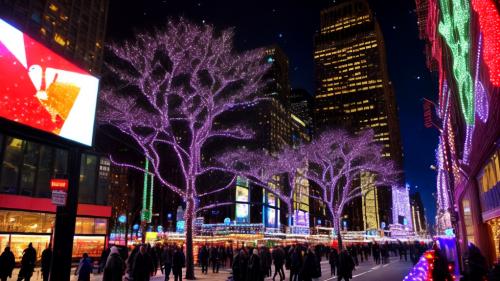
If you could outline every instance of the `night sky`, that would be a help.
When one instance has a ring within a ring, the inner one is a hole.
[[[277,44],[286,52],[290,62],[290,80],[293,88],[304,88],[314,95],[313,35],[319,28],[319,15],[321,9],[341,0],[263,1],[259,0],[247,1],[207,0],[194,1],[188,0],[145,0],[141,1],[123,0],[111,0],[108,18],[108,40],[118,41],[132,36],[133,32],[164,25],[167,19],[182,16],[199,23],[209,23],[218,28],[235,27],[235,47],[241,50]],[[418,38],[418,34],[414,0],[371,0],[370,3],[381,25],[386,45],[390,77],[395,87],[399,112],[404,154],[404,166],[406,182],[411,185],[411,192],[419,191],[422,195],[428,221],[433,224],[435,215],[435,173],[429,166],[435,163],[435,149],[437,145],[437,130],[423,128],[422,98],[436,99],[437,81],[436,74],[429,72],[425,65],[424,42]]]

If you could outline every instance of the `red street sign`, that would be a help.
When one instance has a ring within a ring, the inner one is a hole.
[[[51,179],[50,182],[50,186],[52,191],[56,190],[63,191],[67,192],[68,188],[68,180],[66,179]]]

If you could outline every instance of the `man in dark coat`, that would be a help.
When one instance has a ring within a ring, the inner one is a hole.
[[[164,272],[165,279],[163,280],[167,281],[169,280],[169,276],[172,269],[173,253],[171,246],[165,245],[163,249],[162,256]]]
[[[264,280],[264,276],[262,272],[261,263],[260,258],[258,254],[258,250],[254,249],[252,254],[249,259],[248,263],[247,272],[247,276],[246,280],[249,281],[260,281]]]
[[[273,276],[273,280],[275,280],[276,275],[279,274],[280,280],[281,281],[283,281],[285,278],[283,267],[285,260],[285,254],[283,249],[279,247],[275,247],[272,253],[272,257],[275,267],[275,272]]]
[[[321,275],[321,271],[319,259],[316,256],[314,252],[312,247],[310,248],[309,248],[306,255],[305,256],[303,265],[301,271],[300,275],[303,281],[310,281],[314,278],[319,278]]]
[[[247,258],[245,253],[242,249],[235,257],[232,264],[232,268],[233,280],[236,281],[245,281],[246,273],[247,268],[248,264]]]
[[[174,281],[178,281],[176,280],[182,281],[182,269],[185,265],[185,256],[183,252],[182,248],[176,247],[174,251],[173,256],[172,269],[174,277]]]
[[[23,252],[23,256],[21,262],[21,268],[18,275],[18,281],[24,280],[29,281],[33,273],[35,267],[36,257],[36,250],[33,248],[32,243],[29,243],[28,248],[26,248]]]
[[[302,256],[302,252],[300,248],[301,247],[296,246],[295,248],[291,248],[292,254],[291,252],[290,259],[290,281],[299,281],[299,274],[301,270],[303,263]]]
[[[352,258],[347,251],[348,250],[342,250],[342,251],[339,256],[338,270],[337,275],[338,273],[338,281],[344,280],[347,281],[352,278],[352,272],[355,268],[355,264]]]
[[[48,281],[49,279],[50,268],[51,264],[52,256],[51,244],[49,244],[47,248],[42,252],[41,261],[41,269],[42,273],[43,281]]]
[[[150,276],[154,269],[153,262],[151,258],[147,252],[146,246],[141,245],[138,253],[135,255],[133,264],[132,275],[134,281],[150,281]]]
[[[202,273],[208,274],[209,253],[207,248],[205,244],[200,250],[198,257],[200,265],[201,265]]]
[[[331,249],[329,257],[329,262],[331,270],[331,276],[337,275],[336,274],[336,268],[338,264],[338,262],[339,256],[337,251],[334,247],[333,249]]]
[[[117,247],[113,246],[110,250],[110,253],[106,261],[103,262],[105,263],[103,277],[103,281],[121,281],[125,268],[125,264],[119,253],[119,251]]]
[[[2,281],[6,281],[8,277],[11,277],[13,269],[14,269],[15,265],[15,259],[14,254],[10,251],[10,247],[6,247],[4,251],[0,256],[0,280]]]

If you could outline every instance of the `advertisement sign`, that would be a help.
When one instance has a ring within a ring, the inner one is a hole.
[[[91,146],[93,135],[96,104],[99,80],[86,71],[73,64],[7,23],[0,19],[0,117],[86,145]]]
[[[52,191],[56,190],[63,191],[67,192],[68,188],[68,180],[66,179],[51,179],[50,182],[50,187]]]

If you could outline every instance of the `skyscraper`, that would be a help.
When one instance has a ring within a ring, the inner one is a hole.
[[[6,0],[0,0],[0,16],[18,28],[29,34],[53,50],[76,63],[92,73],[100,74],[103,58],[103,49],[106,29],[107,15],[109,0],[74,1],[54,0],[24,1]]]
[[[379,25],[366,0],[350,0],[330,7],[322,11],[320,17],[320,30],[315,37],[315,47],[314,56],[316,68],[316,80],[317,90],[315,98],[314,120],[317,128],[321,130],[327,127],[343,127],[354,132],[367,128],[373,128],[375,135],[375,139],[384,146],[383,156],[393,159],[399,167],[402,167],[402,151],[396,105],[393,87],[389,79],[386,62],[386,54],[383,37]],[[391,206],[391,191],[388,187],[369,192],[353,204],[362,204],[364,225],[361,229],[376,229],[383,225],[388,225],[392,219]],[[359,213],[351,215],[357,217]]]

